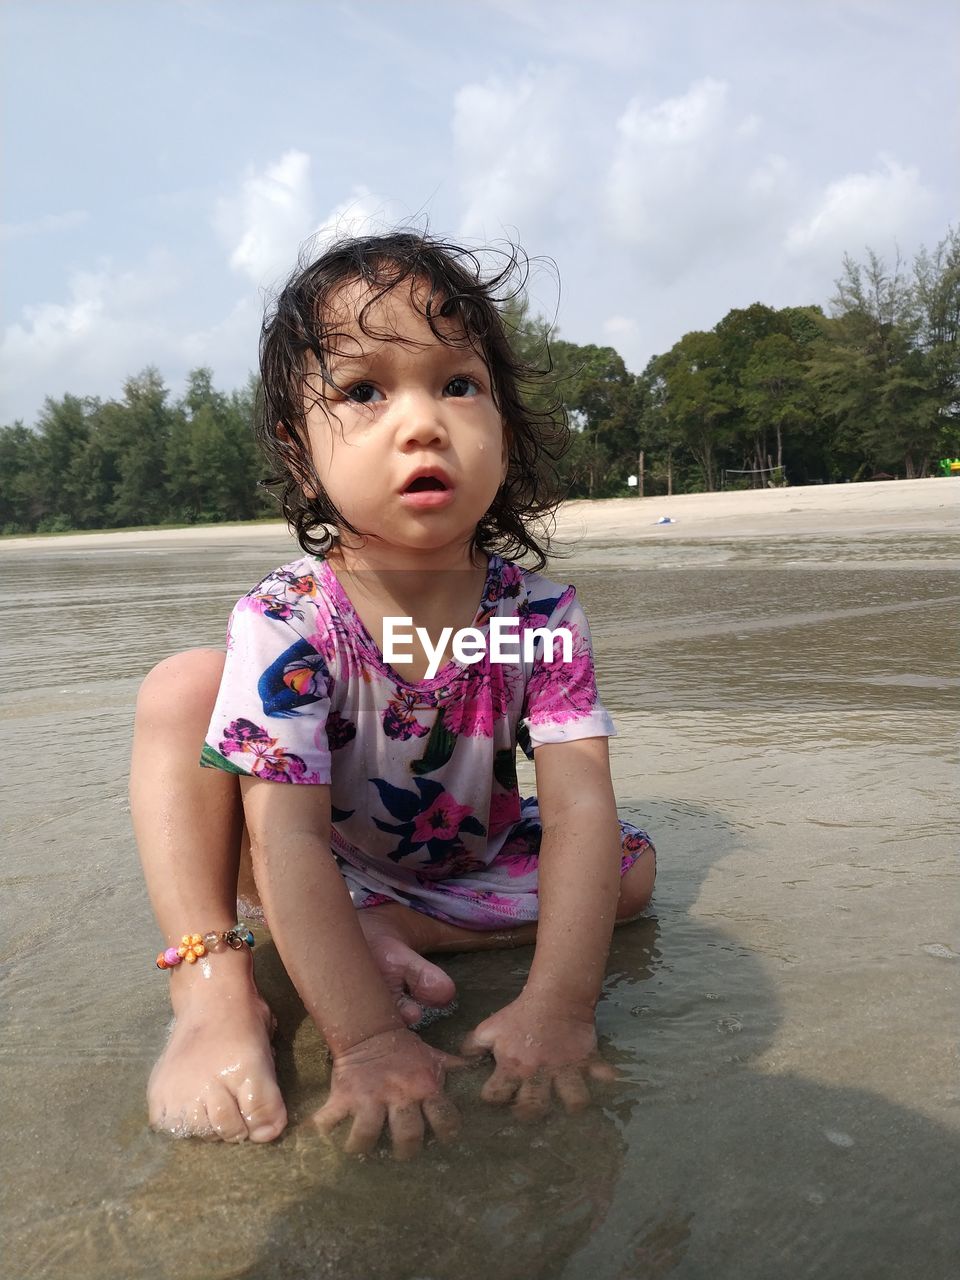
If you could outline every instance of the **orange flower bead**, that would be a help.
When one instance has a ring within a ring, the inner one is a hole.
[[[179,956],[189,964],[194,964],[200,958],[206,954],[206,948],[200,933],[190,935],[183,935],[181,945],[177,949]]]

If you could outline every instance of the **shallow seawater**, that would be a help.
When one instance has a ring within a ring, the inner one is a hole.
[[[661,868],[651,917],[616,933],[599,1020],[605,1052],[622,1074],[586,1114],[527,1127],[477,1101],[480,1070],[451,1078],[465,1121],[461,1140],[402,1167],[384,1156],[350,1160],[297,1124],[323,1100],[328,1062],[266,936],[258,949],[261,985],[279,1013],[278,1065],[294,1122],[282,1141],[265,1148],[170,1142],[146,1130],[143,1087],[167,1027],[165,980],[151,965],[157,938],[140,880],[124,788],[136,684],[151,664],[175,648],[220,643],[231,602],[291,551],[283,538],[207,547],[158,543],[131,549],[0,551],[1,717],[6,745],[2,775],[2,919],[3,1276],[165,1280],[334,1276],[396,1280],[681,1277],[878,1277],[947,1280],[960,1245],[956,1211],[960,1097],[954,1047],[960,966],[955,755],[960,539],[946,535],[853,536],[586,544],[552,573],[577,583],[591,618],[604,698],[619,726],[611,748],[620,807],[655,835]],[[521,988],[530,951],[451,957],[461,1008],[425,1034],[445,1048]]]

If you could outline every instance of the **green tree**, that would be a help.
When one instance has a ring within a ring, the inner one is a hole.
[[[124,401],[111,416],[107,427],[116,458],[117,473],[110,509],[111,521],[119,526],[160,523],[167,515],[165,462],[167,443],[171,427],[171,414],[166,403],[168,392],[158,371],[151,366],[124,383]]]
[[[960,231],[950,227],[947,235],[930,254],[923,247],[915,259],[913,283],[917,316],[916,348],[920,358],[918,367],[912,371],[922,383],[915,410],[916,432],[927,458],[960,453]]]
[[[700,470],[702,482],[707,491],[716,490],[718,475],[717,454],[730,444],[735,431],[729,420],[736,403],[736,390],[728,379],[722,360],[722,340],[716,333],[692,332],[685,335],[658,363],[658,372],[665,382],[663,409],[683,447],[690,451]]]
[[[179,505],[189,504],[190,518],[206,522],[212,521],[249,519],[263,510],[256,489],[258,462],[252,431],[253,388],[228,396],[214,389],[210,369],[196,369],[189,374],[187,389],[181,407],[182,421],[178,423],[175,441],[168,452],[168,460],[174,456],[179,466],[175,499]]]
[[[627,369],[621,356],[613,348],[556,341],[550,344],[558,386],[574,432],[572,447],[565,461],[575,494],[589,497],[606,496],[623,488],[627,470],[632,469],[640,432],[640,393],[634,377]]]
[[[89,527],[92,515],[86,485],[85,455],[90,441],[90,416],[98,407],[98,402],[83,399],[67,394],[59,401],[47,397],[39,418],[35,484],[37,528],[53,531]]]
[[[786,432],[805,429],[812,417],[814,398],[807,374],[807,364],[797,343],[782,333],[775,333],[757,340],[741,376],[741,403],[746,413],[746,418],[753,431],[753,460],[757,469],[773,466],[783,468],[783,439]],[[772,430],[775,440],[775,462],[770,452],[768,435]]]
[[[906,475],[926,474],[932,440],[916,438],[917,423],[923,416],[924,383],[914,354],[919,327],[917,299],[898,256],[891,268],[870,248],[864,265],[845,255],[832,304],[835,323],[832,327],[833,350],[811,363],[813,377],[821,392],[828,391],[829,411],[844,438],[858,447],[869,468],[903,466]]]
[[[39,437],[18,420],[13,425],[0,428],[0,533],[19,533],[33,531],[38,518],[38,496],[36,483]]]

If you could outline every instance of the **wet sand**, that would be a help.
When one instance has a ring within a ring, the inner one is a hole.
[[[616,934],[599,1022],[606,1053],[623,1075],[588,1114],[527,1128],[477,1101],[480,1072],[458,1076],[451,1087],[466,1117],[462,1139],[409,1165],[345,1158],[299,1123],[323,1100],[328,1060],[264,934],[257,952],[260,981],[279,1014],[278,1065],[294,1123],[269,1149],[169,1142],[146,1131],[142,1093],[167,1023],[164,977],[151,967],[158,940],[143,893],[126,809],[125,780],[133,698],[143,672],[172,649],[220,641],[231,602],[293,549],[287,532],[269,526],[16,540],[0,542],[0,623],[5,661],[0,710],[10,747],[0,779],[4,993],[0,1069],[6,1136],[2,1195],[3,1276],[165,1280],[334,1276],[414,1280],[670,1277],[945,1279],[955,1272],[959,1093],[954,1045],[960,953],[957,908],[955,756],[960,481],[934,480],[581,504],[564,509],[559,532],[582,540],[552,574],[577,582],[593,626],[602,694],[620,729],[611,749],[619,805],[657,838],[661,869],[651,917]],[[462,1007],[426,1035],[453,1050],[468,1027],[521,988],[529,951],[451,958]]]

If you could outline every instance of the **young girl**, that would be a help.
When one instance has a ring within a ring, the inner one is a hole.
[[[398,234],[340,242],[291,280],[264,326],[261,347],[262,409],[258,430],[305,556],[269,574],[233,611],[226,654],[199,650],[168,659],[147,676],[138,701],[131,783],[134,823],[151,900],[167,944],[157,963],[168,971],[176,1023],[149,1085],[150,1123],[175,1135],[270,1142],[287,1124],[271,1052],[272,1017],[254,983],[248,936],[234,913],[266,919],[283,963],[333,1055],[330,1095],[314,1119],[325,1133],[349,1118],[348,1152],[372,1151],[386,1124],[397,1157],[415,1154],[428,1126],[441,1140],[455,1134],[460,1118],[444,1091],[445,1071],[465,1061],[429,1047],[414,1030],[425,1011],[451,1003],[455,984],[426,954],[537,943],[523,994],[478,1025],[462,1044],[467,1058],[490,1054],[495,1064],[480,1096],[531,1118],[546,1113],[553,1093],[569,1111],[588,1105],[588,1079],[614,1076],[597,1054],[594,1013],[615,921],[636,917],[653,892],[654,852],[646,834],[617,820],[606,745],[614,728],[596,693],[589,632],[575,592],[503,557],[526,553],[542,569],[546,557],[530,526],[557,505],[549,483],[565,427],[524,405],[519,388],[525,370],[512,352],[496,300],[510,271],[489,280],[471,253],[418,235]],[[520,799],[514,765],[518,743],[535,762],[538,799]]]

